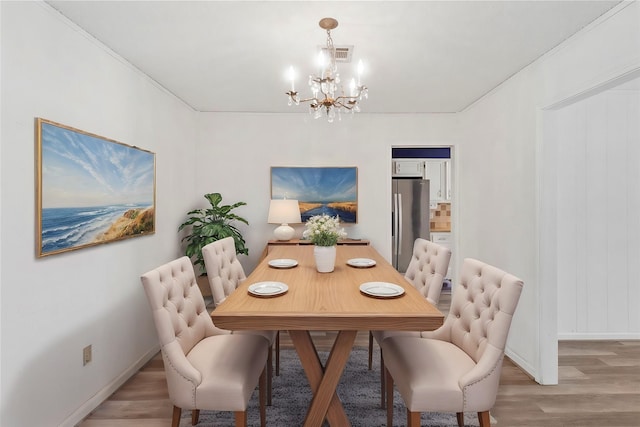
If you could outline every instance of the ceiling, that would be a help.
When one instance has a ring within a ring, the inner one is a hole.
[[[309,94],[305,87],[308,75],[315,72],[313,65],[318,46],[326,44],[326,33],[317,24],[322,17],[335,17],[340,25],[331,33],[335,46],[354,45],[352,63],[338,65],[344,82],[354,73],[358,59],[364,60],[365,68],[362,80],[369,88],[369,99],[362,104],[362,111],[372,113],[447,113],[460,111],[616,5],[620,1],[475,1],[175,1],[47,1],[56,9],[197,111],[226,112],[307,112],[305,106],[288,107],[285,92],[290,88],[285,73],[292,64],[299,74],[296,85],[302,97]]]

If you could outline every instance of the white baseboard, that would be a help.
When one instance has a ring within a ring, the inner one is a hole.
[[[531,365],[524,359],[517,354],[512,351],[508,348],[505,348],[505,355],[510,359],[521,369],[528,375],[533,379],[537,378],[537,372],[535,368]]]
[[[132,365],[83,404],[58,426],[63,427],[74,427],[79,423],[96,408],[107,399],[129,379],[134,375],[152,358],[157,354],[160,349],[158,344],[148,351]]]
[[[558,340],[636,340],[640,339],[640,332],[611,333],[605,332],[599,333],[558,333]]]

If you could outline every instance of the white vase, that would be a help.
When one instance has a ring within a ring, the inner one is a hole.
[[[336,251],[336,246],[314,246],[314,255],[316,266],[318,272],[323,273],[331,272],[335,269]]]

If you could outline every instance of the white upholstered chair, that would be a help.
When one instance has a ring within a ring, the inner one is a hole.
[[[422,238],[417,238],[414,242],[412,257],[404,277],[431,303],[436,306],[439,301],[445,276],[446,276],[451,256],[451,250],[447,248]],[[390,336],[405,335],[413,335],[418,336],[420,332],[390,331],[371,331],[369,339],[369,369],[371,369],[373,348],[373,338],[380,345],[384,339]],[[381,351],[380,357],[381,392],[381,404],[384,408],[385,397],[384,375],[384,359]]]
[[[237,256],[234,239],[230,236],[213,242],[203,247],[202,252],[208,279],[215,307],[222,303],[238,286],[246,277],[244,270]],[[273,347],[275,343],[276,363],[276,374],[279,375],[279,335],[278,331],[239,331],[234,334],[258,334],[264,336],[269,342],[269,353],[267,365],[268,396],[266,400],[270,406],[272,402],[273,355]]]
[[[200,410],[234,411],[237,427],[247,425],[246,409],[248,402],[258,384],[259,392],[261,426],[266,426],[265,413],[266,363],[269,343],[265,338],[258,335],[236,335],[215,327],[205,305],[204,299],[198,286],[190,259],[185,256],[161,266],[142,275],[141,280],[150,305],[159,338],[170,399],[174,406],[172,422],[172,427],[179,426],[182,408],[192,410],[192,425],[197,424]]]
[[[490,410],[494,405],[498,389],[506,342],[513,315],[523,287],[522,280],[497,268],[474,259],[464,259],[460,284],[454,288],[450,311],[442,327],[430,332],[421,332],[419,336],[399,336],[386,338],[381,344],[386,370],[387,404],[387,424],[392,426],[393,410],[393,390],[394,382],[407,407],[407,427],[420,426],[420,412],[456,412],[459,426],[463,425],[463,412],[477,412],[481,427],[490,427]]]

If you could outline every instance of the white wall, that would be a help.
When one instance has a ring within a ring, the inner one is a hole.
[[[557,111],[557,161],[559,165],[557,186],[558,290],[558,333],[560,339],[617,338],[640,338],[640,290],[635,269],[640,259],[640,157],[640,90],[611,89]]]
[[[314,120],[306,113],[281,115],[264,114],[203,113],[199,117],[198,178],[197,193],[220,192],[226,204],[244,200],[249,205],[238,209],[237,213],[249,220],[250,228],[242,227],[250,250],[250,258],[240,257],[245,269],[252,271],[267,240],[272,238],[275,226],[266,223],[270,196],[270,166],[356,166],[358,170],[358,224],[346,226],[349,237],[369,239],[379,252],[389,260],[391,255],[391,147],[402,145],[454,145],[457,126],[455,115],[370,115],[362,113],[341,122],[327,123],[325,118]],[[296,236],[300,238],[303,228],[302,223],[296,227]],[[205,200],[200,196],[198,202],[204,207]]]
[[[528,71],[511,79],[492,94],[461,115],[463,132],[458,153],[459,246],[459,256],[475,258],[496,266],[521,278],[525,284],[513,322],[508,344],[510,356],[530,373],[536,372],[535,359],[537,348],[536,336],[537,301],[536,296],[537,268],[536,257],[538,233],[536,226],[536,132],[535,87]]]
[[[0,202],[2,206],[0,259],[2,383],[2,403],[0,425],[9,427],[73,425],[149,357],[158,351],[156,334],[139,278],[142,273],[178,255],[177,227],[183,218],[184,208],[193,198],[195,143],[195,113],[42,2],[0,2],[1,18],[2,150]],[[37,259],[35,253],[34,117],[44,118],[156,152],[157,192],[156,234]],[[93,345],[93,361],[83,368],[82,347]]]
[[[525,286],[512,326],[507,352],[511,357],[543,383],[557,382],[557,320],[555,258],[555,192],[552,181],[557,171],[554,162],[537,163],[537,159],[553,158],[554,145],[546,138],[543,109],[581,95],[595,86],[605,84],[640,67],[640,3],[635,2],[622,4],[522,71],[461,114],[461,134],[458,155],[458,177],[460,256],[475,256],[497,265],[522,278]]]

